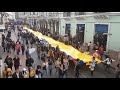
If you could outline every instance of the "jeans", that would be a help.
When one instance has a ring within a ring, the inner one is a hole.
[[[48,66],[50,74],[51,76],[52,73],[52,65],[50,65]]]
[[[65,70],[64,73],[67,79],[67,76],[68,70]]]
[[[45,72],[47,77],[47,69],[43,69],[43,75]]]

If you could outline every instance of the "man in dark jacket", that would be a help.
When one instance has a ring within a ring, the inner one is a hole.
[[[21,71],[19,71],[19,68],[16,68],[15,72],[13,73],[12,78],[24,78]]]
[[[31,68],[34,62],[34,60],[29,56],[26,60],[26,65],[29,69],[30,66]]]
[[[7,56],[4,62],[5,63],[6,63],[9,69],[10,67],[12,71],[13,61],[12,63],[12,58],[9,56]]]
[[[21,50],[22,48],[22,55],[24,55],[25,47],[22,43]]]
[[[16,56],[13,58],[15,70],[18,68],[19,68],[20,64],[20,58],[17,56]]]

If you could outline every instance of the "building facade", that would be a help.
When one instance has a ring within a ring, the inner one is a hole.
[[[26,12],[20,12],[19,17],[22,18],[26,19],[26,22],[30,24],[32,26],[36,25],[37,26],[40,28],[43,27],[49,29],[50,29],[51,33],[55,33],[55,32],[60,35],[64,36],[65,34],[69,32],[72,36],[73,38],[76,34],[77,35],[81,36],[84,43],[89,43],[90,41],[92,42],[94,41],[94,37],[96,33],[101,33],[106,35],[106,49],[113,50],[117,52],[119,52],[120,50],[120,41],[117,39],[120,38],[119,32],[120,34],[120,13],[118,12],[95,12],[97,13],[91,12],[30,12],[24,13]]]

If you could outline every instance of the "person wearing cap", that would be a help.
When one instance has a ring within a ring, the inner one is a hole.
[[[7,68],[7,70],[5,78],[12,78],[12,70],[9,68]]]
[[[93,57],[98,58],[99,58],[98,50],[96,50],[93,55]]]
[[[23,68],[22,73],[23,77],[25,78],[29,78],[29,73],[26,68]]]

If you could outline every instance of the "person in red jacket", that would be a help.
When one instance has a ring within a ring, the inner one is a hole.
[[[19,55],[20,50],[21,46],[19,42],[17,42],[15,47],[16,49],[17,55]]]

